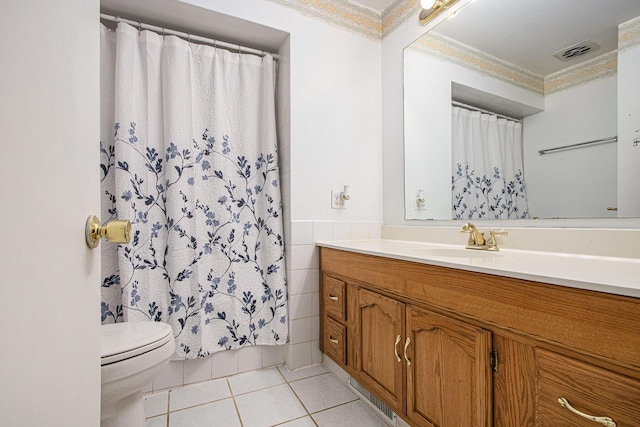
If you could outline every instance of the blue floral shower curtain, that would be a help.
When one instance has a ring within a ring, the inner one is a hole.
[[[130,245],[102,244],[102,322],[139,321],[164,321],[173,327],[177,348],[174,359],[203,357],[214,352],[248,346],[284,344],[288,339],[287,295],[275,124],[274,63],[271,55],[262,58],[189,43],[175,37],[165,37],[120,23],[115,33],[102,27],[102,140],[100,145],[102,178],[102,220],[129,219],[133,225]]]
[[[522,152],[522,124],[490,114],[473,111],[458,107],[452,107],[452,211],[454,219],[505,219],[528,218],[528,206],[525,189]]]

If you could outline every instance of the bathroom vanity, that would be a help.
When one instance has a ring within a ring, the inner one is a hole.
[[[428,247],[413,244],[408,248],[399,244],[333,242],[320,245],[320,343],[322,351],[408,423],[417,426],[639,426],[640,416],[640,285],[634,287],[634,281],[640,281],[638,260],[602,262],[594,257],[581,258],[575,264],[567,257],[547,255],[566,276],[533,274],[536,268],[525,261],[530,254],[490,253]],[[511,255],[513,268],[504,268]]]

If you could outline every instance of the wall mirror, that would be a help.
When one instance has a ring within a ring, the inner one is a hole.
[[[618,39],[627,26],[631,25],[636,38],[640,27],[640,2],[633,0],[606,2],[599,0],[548,0],[526,1],[476,0],[468,4],[455,15],[430,30],[404,49],[405,219],[450,219],[483,218],[487,219],[546,218],[593,218],[640,217],[636,203],[622,214],[616,209],[630,198],[638,199],[640,183],[636,176],[625,177],[625,171],[635,169],[624,161],[634,161],[620,154],[620,114],[631,116],[619,96],[640,87],[640,45],[627,49],[625,55],[634,55],[634,71],[622,73]],[[507,152],[485,144],[497,135],[504,145],[504,134],[515,135],[515,142],[507,135],[507,144],[516,144],[521,148]],[[469,207],[466,201],[468,197],[484,200],[481,207]],[[496,156],[504,159],[499,167],[493,163]],[[517,206],[517,198],[526,199],[526,204]],[[633,131],[640,137],[639,120]],[[620,191],[621,181],[630,186]],[[636,116],[640,107],[630,106]],[[521,161],[513,166],[511,158]],[[484,162],[484,171],[478,164]]]

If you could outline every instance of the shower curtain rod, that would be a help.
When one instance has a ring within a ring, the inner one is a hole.
[[[100,19],[113,22],[123,22],[138,28],[155,32],[164,35],[173,35],[188,41],[192,41],[226,49],[232,51],[251,54],[259,56],[264,56],[269,54],[276,60],[278,60],[279,55],[268,52],[239,45],[208,38],[153,25],[148,24],[138,21],[131,20],[111,15],[100,13]]]
[[[579,147],[589,145],[602,143],[617,142],[618,138],[616,135],[612,137],[606,138],[568,145],[547,149],[540,150],[537,152],[541,155],[551,152],[555,151]]]
[[[469,110],[493,115],[502,118],[516,122],[521,123],[522,123],[522,120],[520,119],[515,118],[496,113],[488,110],[483,109],[456,101],[452,101],[452,105],[460,107]]]

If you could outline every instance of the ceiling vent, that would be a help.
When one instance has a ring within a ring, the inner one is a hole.
[[[568,61],[593,51],[600,49],[600,46],[596,43],[589,40],[585,40],[563,49],[553,54],[558,59],[564,61]]]

